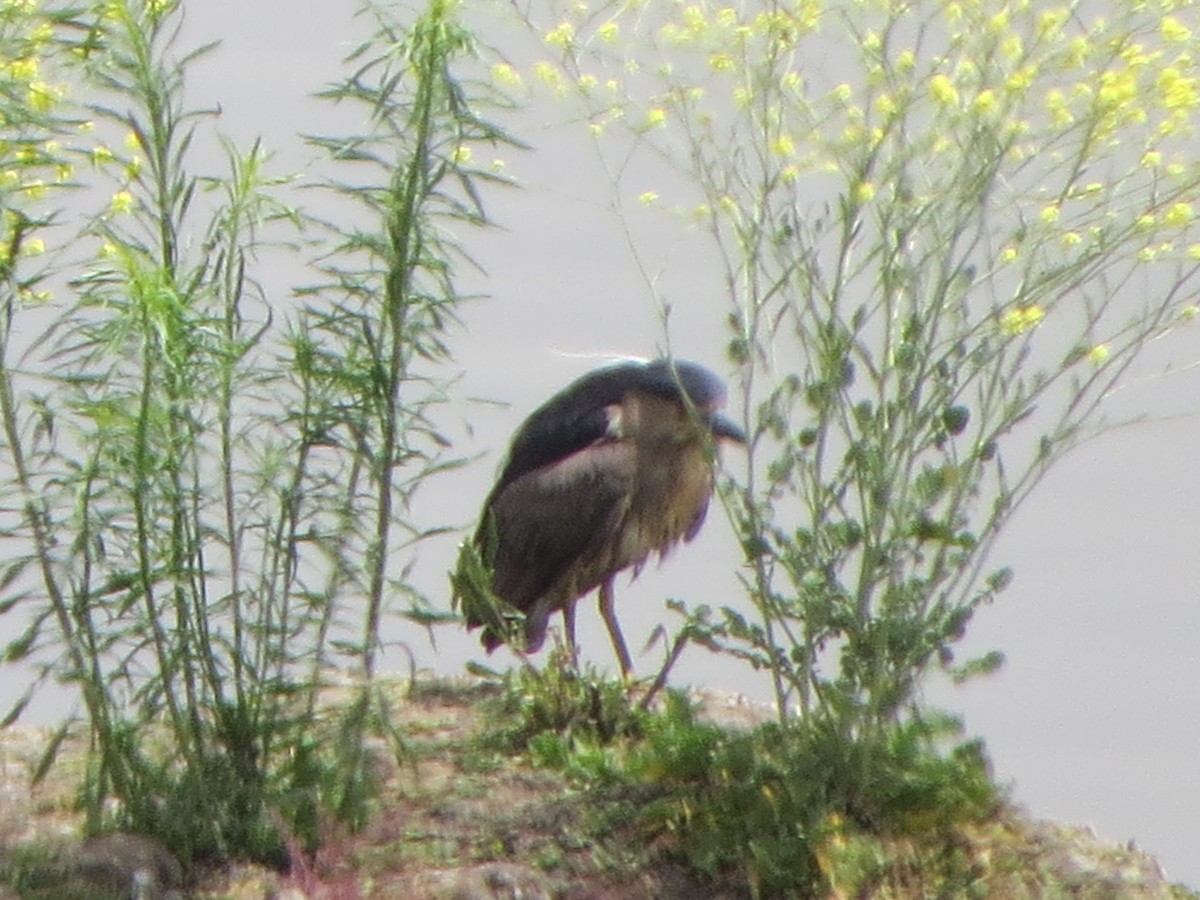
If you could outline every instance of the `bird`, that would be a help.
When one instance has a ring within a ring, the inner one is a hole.
[[[568,650],[575,657],[575,603],[598,587],[599,607],[624,677],[632,671],[632,661],[614,610],[614,578],[628,568],[636,575],[652,554],[662,559],[675,545],[692,540],[703,525],[713,491],[717,448],[724,441],[746,444],[744,431],[718,412],[726,397],[725,385],[713,372],[694,362],[664,358],[649,361],[631,360],[605,366],[580,377],[533,412],[515,432],[498,479],[486,499],[473,540],[464,543],[452,582],[469,630],[482,626],[482,643],[489,653],[504,642],[527,654],[541,649],[551,615],[562,612]]]

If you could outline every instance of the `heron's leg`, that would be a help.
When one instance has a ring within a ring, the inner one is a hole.
[[[632,665],[631,658],[617,620],[614,607],[613,577],[609,577],[601,584],[599,592],[599,606],[602,617],[608,629],[613,646],[619,660],[623,677],[629,675],[632,671]]]
[[[572,664],[578,668],[578,653],[576,639],[576,627],[575,604],[573,600],[566,604],[562,610],[566,643]]]

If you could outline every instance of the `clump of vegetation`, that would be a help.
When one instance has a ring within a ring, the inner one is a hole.
[[[669,690],[656,710],[630,704],[616,683],[553,665],[542,674],[509,673],[486,740],[522,752],[535,764],[561,769],[592,794],[596,806],[620,809],[624,827],[640,834],[665,857],[678,859],[719,886],[741,885],[757,896],[818,896],[828,889],[832,879],[862,879],[886,870],[887,853],[881,850],[871,867],[855,853],[886,840],[917,839],[929,846],[926,875],[937,874],[949,887],[969,880],[972,868],[952,852],[960,827],[992,818],[1002,801],[980,741],[962,742],[956,722],[943,718],[915,719],[875,743],[849,742],[820,722],[766,723],[751,730],[733,730],[703,719],[692,701],[680,691]]]
[[[0,613],[24,623],[2,652],[80,690],[91,747],[82,792],[90,833],[115,828],[159,835],[184,862],[235,857],[285,863],[288,843],[312,850],[329,817],[360,827],[369,815],[376,784],[368,736],[381,735],[392,753],[403,752],[383,693],[373,682],[385,614],[404,613],[427,625],[431,613],[401,560],[430,531],[412,522],[405,503],[417,486],[452,463],[428,413],[445,394],[439,368],[455,321],[457,252],[445,224],[484,224],[478,183],[496,178],[468,164],[473,144],[507,139],[475,111],[498,95],[468,90],[458,72],[473,65],[475,44],[448,2],[402,11],[366,3],[374,31],[349,58],[350,73],[323,96],[360,112],[361,132],[309,138],[329,163],[324,186],[355,219],[351,226],[294,207],[263,146],[225,147],[227,171],[214,176],[195,172],[195,146],[214,139],[214,111],[185,105],[188,68],[213,47],[179,48],[183,4],[169,0],[118,0],[44,13],[35,3],[7,3],[0,12],[2,199],[0,226],[0,411],[9,502],[3,523],[7,554]],[[256,274],[320,233],[322,243],[300,306],[269,295]],[[320,707],[335,665],[357,672],[357,687],[335,712]],[[66,722],[52,744],[39,774],[77,722]],[[33,695],[33,689],[3,721],[13,722]],[[87,186],[68,201],[64,189]]]

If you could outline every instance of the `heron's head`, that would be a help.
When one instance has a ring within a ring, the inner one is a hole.
[[[632,377],[637,389],[666,397],[683,399],[684,403],[710,430],[716,441],[727,440],[742,444],[747,442],[746,434],[739,426],[719,412],[726,402],[726,388],[720,378],[704,366],[684,360],[659,359],[643,364],[640,372],[635,372]]]

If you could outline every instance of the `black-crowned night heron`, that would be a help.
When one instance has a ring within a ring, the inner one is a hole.
[[[575,650],[575,602],[598,586],[600,609],[624,674],[633,668],[614,610],[613,581],[616,574],[631,567],[636,575],[651,554],[665,555],[677,542],[691,540],[702,526],[713,490],[715,451],[722,439],[745,443],[743,431],[716,412],[725,400],[725,386],[712,372],[694,363],[666,359],[649,362],[624,362],[585,374],[534,412],[516,432],[500,478],[487,498],[474,541],[466,546],[453,582],[469,628],[484,626],[482,641],[489,652],[506,641],[529,653],[541,648],[550,616],[561,609],[569,648]],[[523,629],[512,629],[512,609],[523,615]]]

